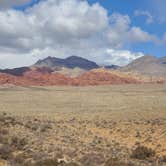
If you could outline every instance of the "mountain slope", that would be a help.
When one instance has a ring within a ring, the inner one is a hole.
[[[103,67],[106,69],[110,69],[115,70],[119,68],[119,66],[117,65],[108,65]]]
[[[30,70],[30,68],[28,67],[19,67],[21,68],[8,69],[0,70],[0,73],[10,74],[16,76],[21,76],[26,72]]]
[[[161,77],[166,76],[166,66],[160,61],[163,61],[159,59],[152,56],[144,56],[142,57],[137,59],[133,61],[133,62],[126,66],[121,68],[120,70],[122,71],[129,72],[136,72],[140,74],[151,76],[157,76]]]
[[[49,67],[55,70],[57,67],[57,69],[63,67],[69,68],[72,69],[78,67],[76,68],[80,68],[85,70],[89,70],[100,67],[96,64],[96,63],[80,57],[75,56],[71,56],[65,59],[63,59],[52,57],[48,57],[42,60],[40,60],[33,66],[40,66],[38,67],[42,66]]]
[[[49,71],[45,70],[45,68],[41,70],[40,68],[30,68],[32,69],[26,72],[21,76],[16,76],[9,74],[0,73],[0,85],[4,85],[9,84],[23,86],[45,86],[62,85],[79,86],[98,85],[103,85],[122,84],[133,84],[140,83],[140,81],[132,77],[128,77],[124,75],[120,75],[105,69],[99,69],[86,72],[79,76],[75,77],[71,77],[63,74],[51,72],[51,74]]]
[[[166,65],[166,56],[164,57],[159,58],[160,63]]]

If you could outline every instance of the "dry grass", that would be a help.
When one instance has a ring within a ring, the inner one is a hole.
[[[8,165],[17,166],[32,166],[44,164],[47,162],[52,166],[55,162],[57,165],[99,166],[123,165],[130,166],[149,166],[157,164],[158,165],[165,166],[166,146],[166,87],[163,85],[127,85],[123,86],[79,87],[11,87],[13,86],[0,87],[0,159],[0,164],[8,161]],[[145,151],[139,150],[138,156],[143,156],[139,161],[139,157],[133,158],[132,153],[139,147],[144,147]],[[144,154],[150,149],[154,155]]]

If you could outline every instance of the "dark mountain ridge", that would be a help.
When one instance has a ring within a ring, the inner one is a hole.
[[[22,76],[25,72],[30,71],[30,68],[28,67],[22,67],[18,68],[8,69],[1,70],[3,69],[0,69],[0,73],[10,74],[11,75],[18,76]]]
[[[76,68],[81,68],[81,74],[86,71],[99,68],[101,67],[94,62],[77,56],[71,56],[69,57],[64,59],[53,57],[48,57],[42,60],[37,61],[34,65],[27,67],[23,67],[11,69],[8,69],[0,70],[0,73],[9,74],[15,76],[22,76],[26,73],[31,71],[35,71],[42,74],[48,73],[52,73],[60,71],[67,70],[72,70],[69,72],[77,72],[72,69],[74,69],[78,70],[78,76],[80,71]],[[145,75],[152,76],[166,77],[166,57],[158,58],[157,58],[153,56],[144,56],[142,57],[137,59],[132,62],[126,66],[122,67],[116,66],[117,65],[104,66],[105,69],[110,70],[119,70],[123,72],[134,72]]]
[[[99,68],[99,67],[96,63],[86,59],[76,56],[71,56],[69,57],[64,59],[53,57],[48,57],[42,60],[37,61],[34,66],[38,66],[38,67],[42,66],[49,67],[54,69],[60,67],[72,68],[72,69],[77,67],[82,69],[89,70],[97,68]]]
[[[117,65],[107,65],[103,67],[106,69],[110,69],[115,70],[119,68],[121,68]]]
[[[159,62],[162,64],[166,65],[166,56],[159,58]]]

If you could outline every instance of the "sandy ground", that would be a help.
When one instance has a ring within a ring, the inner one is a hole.
[[[115,158],[120,161],[119,165],[147,166],[156,165],[166,165],[166,85],[125,85],[121,86],[117,86],[80,87],[20,87],[8,86],[0,87],[0,109],[1,119],[0,136],[0,154],[2,162],[6,162],[10,165],[18,165],[22,166],[25,164],[34,165],[42,159],[50,159],[55,158],[59,160],[63,160],[63,163],[59,162],[59,164],[89,166],[113,166],[107,162],[110,158]],[[155,155],[141,160],[131,157],[133,150],[140,146],[144,146],[155,151]],[[11,148],[11,156],[3,157],[1,147],[5,145]],[[7,130],[6,135],[1,131]],[[23,138],[24,143],[20,142]],[[15,141],[13,143],[13,137]]]

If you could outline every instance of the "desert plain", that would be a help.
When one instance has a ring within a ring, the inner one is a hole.
[[[83,166],[166,166],[166,86],[157,84],[144,84],[142,85],[124,85],[73,87],[68,86],[38,87],[26,87],[6,85],[0,87],[0,165],[5,166]]]

